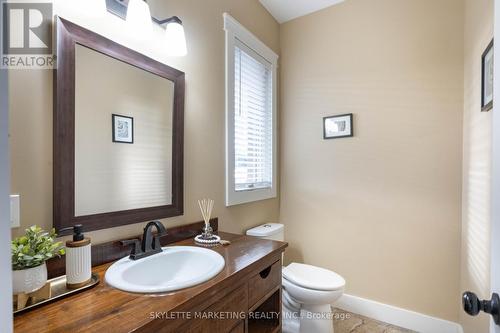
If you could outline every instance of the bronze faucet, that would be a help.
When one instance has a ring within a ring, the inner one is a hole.
[[[133,245],[130,256],[130,259],[137,260],[145,258],[158,253],[161,253],[162,251],[160,240],[161,237],[167,234],[167,230],[164,226],[160,221],[153,221],[148,223],[144,229],[144,232],[142,238],[142,243],[137,239],[121,241],[121,244],[125,246],[129,246]],[[152,231],[153,227],[157,228],[157,233],[154,235]]]

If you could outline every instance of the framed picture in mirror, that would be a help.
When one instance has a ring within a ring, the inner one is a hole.
[[[118,143],[123,143],[134,144],[134,119],[131,117],[114,114],[112,116],[112,124],[113,142]]]

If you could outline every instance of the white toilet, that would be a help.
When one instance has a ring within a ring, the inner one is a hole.
[[[322,268],[304,264],[293,263],[283,268],[282,275],[283,297],[283,333],[308,333],[312,332],[323,333],[333,333],[333,319],[331,306],[336,300],[342,296],[345,285],[345,280],[339,275],[331,271]],[[246,231],[247,235],[272,240],[284,241],[284,224],[268,223]]]

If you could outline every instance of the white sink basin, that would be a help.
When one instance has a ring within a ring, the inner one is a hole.
[[[125,291],[137,293],[155,293],[168,292],[190,287],[203,283],[211,279],[221,272],[225,265],[225,261],[223,257],[215,251],[208,249],[196,247],[183,246],[163,247],[163,252],[137,261],[132,260],[127,257],[120,260],[115,263],[106,271],[105,278],[106,282],[113,287]]]

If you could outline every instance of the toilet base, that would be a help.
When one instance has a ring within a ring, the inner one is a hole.
[[[291,299],[287,291],[284,288],[282,291],[282,333],[299,333],[300,325],[300,304]]]
[[[302,305],[298,310],[289,300],[289,295],[284,295],[283,299],[283,304],[282,329],[283,333],[309,333],[313,332],[318,333],[334,333],[333,326],[333,313],[330,304],[322,305]],[[284,294],[287,292],[284,289]]]

